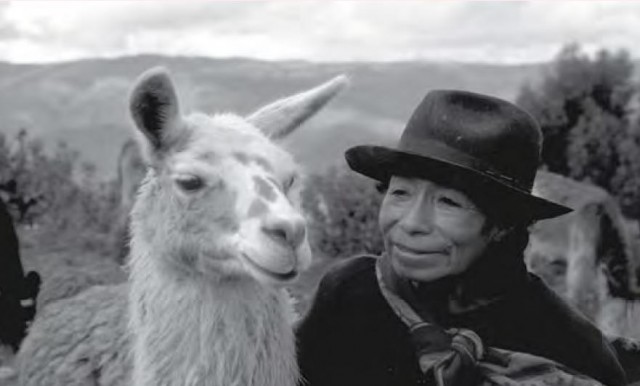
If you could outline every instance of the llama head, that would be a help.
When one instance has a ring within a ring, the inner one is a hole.
[[[245,118],[232,114],[203,115],[199,113],[182,115],[175,89],[169,73],[160,67],[145,72],[135,84],[130,99],[130,108],[148,171],[132,213],[132,247],[139,243],[163,267],[189,274],[203,275],[214,280],[253,278],[261,282],[278,283],[292,279],[311,262],[311,254],[307,238],[306,225],[300,206],[301,177],[292,156],[277,145],[278,141],[286,136],[320,109],[347,83],[342,75],[314,89],[271,103]]]

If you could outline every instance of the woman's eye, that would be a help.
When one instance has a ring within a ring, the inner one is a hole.
[[[189,192],[193,192],[199,190],[204,186],[204,182],[201,177],[190,175],[188,176],[181,176],[175,179],[178,186],[183,190]]]
[[[447,197],[440,197],[439,199],[438,197],[438,202],[447,206],[455,208],[463,208],[464,206],[463,204],[451,198]]]
[[[395,188],[390,191],[390,194],[396,197],[404,197],[408,195],[409,194],[407,190],[399,188]]]

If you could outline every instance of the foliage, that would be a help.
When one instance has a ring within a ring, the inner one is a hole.
[[[310,216],[310,223],[311,243],[315,253],[330,257],[347,257],[362,253],[369,253],[376,254],[382,252],[382,242],[378,227],[377,217],[382,195],[376,190],[374,181],[358,175],[342,166],[334,166],[322,174],[317,174],[309,177],[303,196],[306,210]]]
[[[628,53],[624,50],[613,53],[603,49],[592,57],[582,52],[578,45],[573,44],[564,48],[555,59],[541,83],[535,88],[529,85],[523,87],[517,102],[534,116],[540,124],[544,135],[542,158],[543,165],[551,171],[584,181],[588,181],[604,188],[616,196],[628,216],[640,217],[640,184],[636,177],[640,167],[640,136],[637,130],[638,120],[633,118],[638,88],[633,78],[634,67]]]
[[[113,223],[117,205],[114,183],[101,181],[96,178],[95,169],[92,165],[81,163],[77,152],[70,149],[63,143],[59,143],[57,147],[51,151],[47,151],[39,138],[31,138],[26,131],[22,130],[12,139],[0,133],[0,183],[4,199],[17,224],[30,226],[38,229],[39,244],[51,243],[86,242],[83,238],[109,234]]]

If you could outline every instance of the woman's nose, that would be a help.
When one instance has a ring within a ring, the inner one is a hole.
[[[422,198],[413,203],[403,215],[399,223],[403,230],[408,233],[429,233],[433,230],[434,214],[433,206],[428,198]]]

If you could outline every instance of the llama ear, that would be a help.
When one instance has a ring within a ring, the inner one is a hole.
[[[261,108],[246,118],[250,123],[262,130],[267,136],[273,139],[279,139],[288,135],[317,112],[340,91],[348,85],[348,78],[344,75],[340,75],[321,85],[307,91],[282,99],[276,101]]]
[[[177,94],[169,73],[164,67],[156,67],[147,71],[140,76],[133,87],[129,102],[130,112],[134,122],[146,141],[145,147],[153,152],[161,151],[167,136],[167,131],[176,124],[180,116]]]

